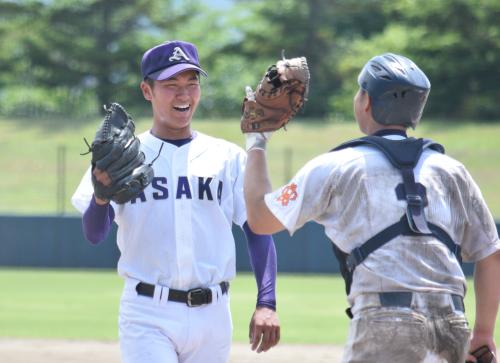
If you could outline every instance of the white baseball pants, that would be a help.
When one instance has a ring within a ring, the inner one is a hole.
[[[135,289],[138,281],[131,279],[127,279],[120,303],[119,324],[120,347],[123,363],[226,363],[229,359],[232,335],[232,324],[228,294],[213,293],[213,303],[197,307],[189,307],[183,303],[168,301],[168,288],[156,286],[154,298],[138,295]]]

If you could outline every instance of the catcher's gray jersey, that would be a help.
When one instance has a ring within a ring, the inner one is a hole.
[[[308,221],[315,221],[324,226],[326,235],[344,252],[349,252],[388,226],[398,221],[405,212],[407,202],[397,199],[394,188],[401,183],[401,173],[394,168],[380,151],[371,147],[361,146],[321,155],[308,162],[286,186],[266,195],[265,200],[268,207],[287,229],[292,234]],[[416,181],[426,186],[429,205],[425,209],[426,219],[444,229],[462,249],[463,260],[467,262],[477,261],[500,249],[500,244],[494,221],[477,186],[463,165],[450,157],[431,150],[425,150],[415,169]],[[446,292],[465,296],[465,278],[456,258],[443,243],[432,237],[399,236],[374,252],[355,269],[349,300],[351,304],[359,293],[408,290]],[[398,136],[390,136],[396,139],[403,138]]]

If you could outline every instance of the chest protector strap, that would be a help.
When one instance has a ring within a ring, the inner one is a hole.
[[[333,244],[334,252],[339,262],[341,272],[346,284],[346,293],[349,295],[354,269],[374,251],[399,235],[416,236],[433,236],[447,246],[450,251],[454,253],[461,264],[460,248],[442,228],[425,220],[424,208],[427,204],[426,190],[424,186],[415,182],[414,170],[424,150],[429,148],[444,154],[444,146],[427,139],[408,138],[400,140],[393,140],[375,136],[368,136],[343,143],[331,151],[336,151],[351,147],[363,145],[372,146],[383,152],[392,165],[398,169],[402,176],[403,184],[395,188],[398,199],[406,200],[407,205],[406,212],[400,220],[381,231],[360,246],[354,249],[349,253],[345,253]]]

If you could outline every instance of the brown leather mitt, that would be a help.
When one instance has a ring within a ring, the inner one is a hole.
[[[254,92],[247,86],[247,95],[243,101],[241,123],[241,129],[243,133],[275,131],[286,125],[304,105],[307,99],[310,76],[306,58],[303,57],[288,59],[283,58],[274,65],[270,66]]]

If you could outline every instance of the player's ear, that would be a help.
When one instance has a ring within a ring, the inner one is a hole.
[[[362,106],[365,112],[370,113],[371,113],[371,98],[368,93],[369,92],[364,91],[362,102]]]
[[[143,81],[140,83],[140,87],[142,91],[143,95],[143,96],[146,100],[151,101],[152,99],[153,91],[151,87],[147,82]]]

